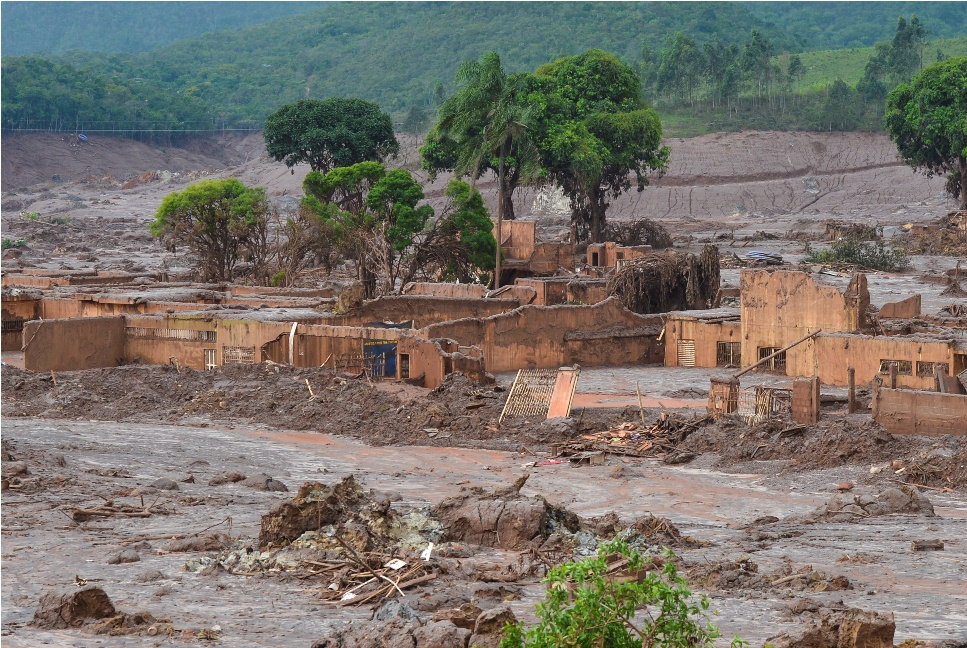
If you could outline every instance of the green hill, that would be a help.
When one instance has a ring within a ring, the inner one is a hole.
[[[529,71],[557,57],[595,47],[614,52],[635,66],[641,63],[643,46],[659,53],[674,33],[683,32],[695,42],[697,52],[717,41],[734,46],[732,60],[739,61],[753,30],[765,37],[771,54],[802,52],[806,75],[794,85],[818,94],[838,77],[853,85],[859,78],[874,41],[891,37],[900,11],[915,11],[930,34],[949,33],[959,37],[939,44],[947,57],[964,53],[967,36],[967,3],[640,2],[630,3],[466,2],[186,3],[8,2],[3,4],[2,116],[3,128],[64,128],[72,124],[83,128],[148,132],[207,130],[223,126],[259,127],[266,116],[282,105],[305,97],[358,96],[374,101],[400,119],[412,105],[433,106],[440,88],[449,91],[460,63],[497,50],[509,72]],[[758,119],[763,97],[749,97],[747,87],[722,104],[722,92],[715,87],[723,75],[708,67],[692,72],[701,84],[679,101],[652,83],[663,115],[715,129],[721,111],[735,128],[748,123],[728,116]],[[822,97],[806,103],[784,101],[791,90],[768,71],[766,98],[772,127],[806,127],[818,119],[798,117],[797,112],[822,110]],[[60,51],[69,48],[84,49],[43,57],[6,55],[33,48]],[[817,51],[817,43],[861,43],[865,48]],[[141,41],[166,43],[149,51],[133,52]],[[928,64],[936,58],[936,46],[931,44],[923,57]],[[875,110],[866,127],[878,124]],[[700,104],[710,101],[711,112]]]
[[[248,26],[267,22],[281,17],[308,12],[319,8],[319,2],[62,2],[3,2],[0,47],[3,56],[41,53],[58,54],[73,50],[100,52],[142,52],[179,40],[197,37],[205,33]]]

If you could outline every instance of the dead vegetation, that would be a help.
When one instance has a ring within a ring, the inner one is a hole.
[[[712,245],[706,245],[700,256],[672,251],[651,253],[627,263],[614,273],[607,286],[608,293],[618,297],[626,308],[640,314],[660,313],[678,310],[711,308],[720,286],[720,260],[718,248]]]

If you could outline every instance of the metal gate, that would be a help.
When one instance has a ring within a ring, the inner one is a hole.
[[[695,367],[695,341],[692,339],[682,339],[678,341],[678,366],[683,367]]]

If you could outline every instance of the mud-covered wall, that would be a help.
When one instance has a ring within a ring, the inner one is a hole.
[[[396,342],[401,338],[402,330],[389,328],[370,328],[320,325],[302,325],[297,328],[293,358],[295,366],[304,367],[315,367],[325,365],[331,367],[359,370],[365,367],[363,359],[364,340],[379,340],[389,342]]]
[[[520,304],[514,299],[500,299],[450,298],[418,295],[404,295],[383,297],[366,303],[359,311],[349,315],[334,317],[331,321],[333,326],[363,326],[372,322],[401,322],[414,320],[414,328],[420,329],[431,324],[465,318],[482,318],[516,309]]]
[[[873,418],[893,434],[943,435],[967,435],[967,395],[897,389],[879,388],[874,390],[873,405]]]
[[[34,371],[64,371],[116,366],[122,364],[125,354],[124,318],[120,317],[101,317],[95,318],[53,320],[38,320],[25,323],[23,335],[24,345],[24,368]]]
[[[787,374],[791,376],[802,376],[817,375],[824,384],[845,386],[848,381],[848,367],[854,367],[856,384],[867,384],[878,374],[886,379],[888,373],[880,373],[881,360],[905,361],[910,363],[909,373],[898,373],[897,386],[918,389],[933,389],[935,380],[932,368],[923,375],[918,376],[918,363],[947,363],[947,375],[952,375],[950,370],[954,365],[954,342],[922,338],[836,334],[827,335],[823,333],[791,350],[787,356]]]
[[[679,341],[690,340],[694,342],[694,367],[713,368],[717,366],[718,342],[740,343],[742,338],[741,333],[741,323],[737,321],[717,322],[710,322],[689,318],[670,317],[665,324],[664,351],[664,365],[670,367],[681,366],[679,359]]]
[[[614,298],[591,306],[525,306],[510,312],[485,318],[471,318],[431,325],[419,332],[425,338],[448,338],[480,347],[483,352],[486,369],[492,373],[528,368],[554,368],[583,360],[586,366],[639,364],[642,357],[651,357],[654,340],[662,327],[658,316],[639,316],[627,310]],[[581,332],[594,335],[579,336]]]
[[[432,283],[428,282],[412,282],[404,286],[400,293],[411,296],[422,295],[450,298],[473,298],[482,299],[487,295],[487,288],[481,284]]]
[[[858,331],[866,326],[865,315],[870,300],[865,275],[856,274],[846,292],[840,292],[837,288],[818,285],[806,272],[782,271],[742,270],[741,277],[742,364],[746,367],[758,361],[758,349],[766,347],[781,348],[819,329],[826,333]],[[787,371],[790,376],[813,375],[814,371],[796,368],[795,357],[804,353],[801,345],[787,352]]]
[[[198,369],[206,369],[206,351],[214,353],[215,365],[237,362],[246,363],[262,361],[261,347],[268,342],[289,333],[292,323],[237,319],[222,319],[199,316],[175,316],[168,317],[126,317],[125,356],[129,361],[138,358],[147,363],[168,364],[175,357],[180,365]]]

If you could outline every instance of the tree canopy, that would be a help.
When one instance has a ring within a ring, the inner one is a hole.
[[[269,206],[263,187],[250,188],[235,178],[206,180],[188,185],[184,190],[166,195],[149,226],[150,232],[163,241],[167,249],[173,251],[180,245],[187,246],[199,259],[199,268],[203,281],[230,281],[244,246],[254,253],[264,249],[264,233]]]
[[[541,164],[548,178],[556,182],[570,199],[572,208],[572,230],[576,235],[579,228],[588,230],[591,240],[600,241],[604,231],[608,198],[614,198],[631,188],[630,174],[635,174],[639,192],[648,184],[647,171],[663,171],[667,168],[669,149],[661,145],[662,128],[658,114],[642,100],[640,79],[635,71],[612,54],[599,50],[590,50],[578,56],[565,57],[537,69],[526,99],[535,112],[535,141],[541,157]]]
[[[909,83],[900,85],[888,95],[885,122],[888,133],[897,146],[899,153],[912,168],[926,172],[928,177],[938,174],[950,174],[947,186],[949,192],[960,199],[960,209],[967,209],[967,57],[960,57],[937,63],[926,68]]]
[[[381,288],[384,293],[393,292],[403,270],[404,254],[414,243],[417,236],[423,230],[435,211],[428,205],[417,206],[424,198],[423,188],[404,168],[388,171],[379,162],[362,162],[348,167],[338,167],[325,174],[315,170],[306,175],[303,185],[306,195],[302,203],[335,231],[346,253],[354,259],[361,280],[369,297],[375,296],[378,278],[382,279]]]
[[[400,150],[394,133],[392,120],[377,104],[358,98],[331,98],[324,100],[303,100],[281,107],[266,119],[263,133],[268,153],[274,160],[283,161],[290,167],[300,163],[308,163],[313,171],[327,172],[337,167],[345,167],[366,161],[380,161]]]

